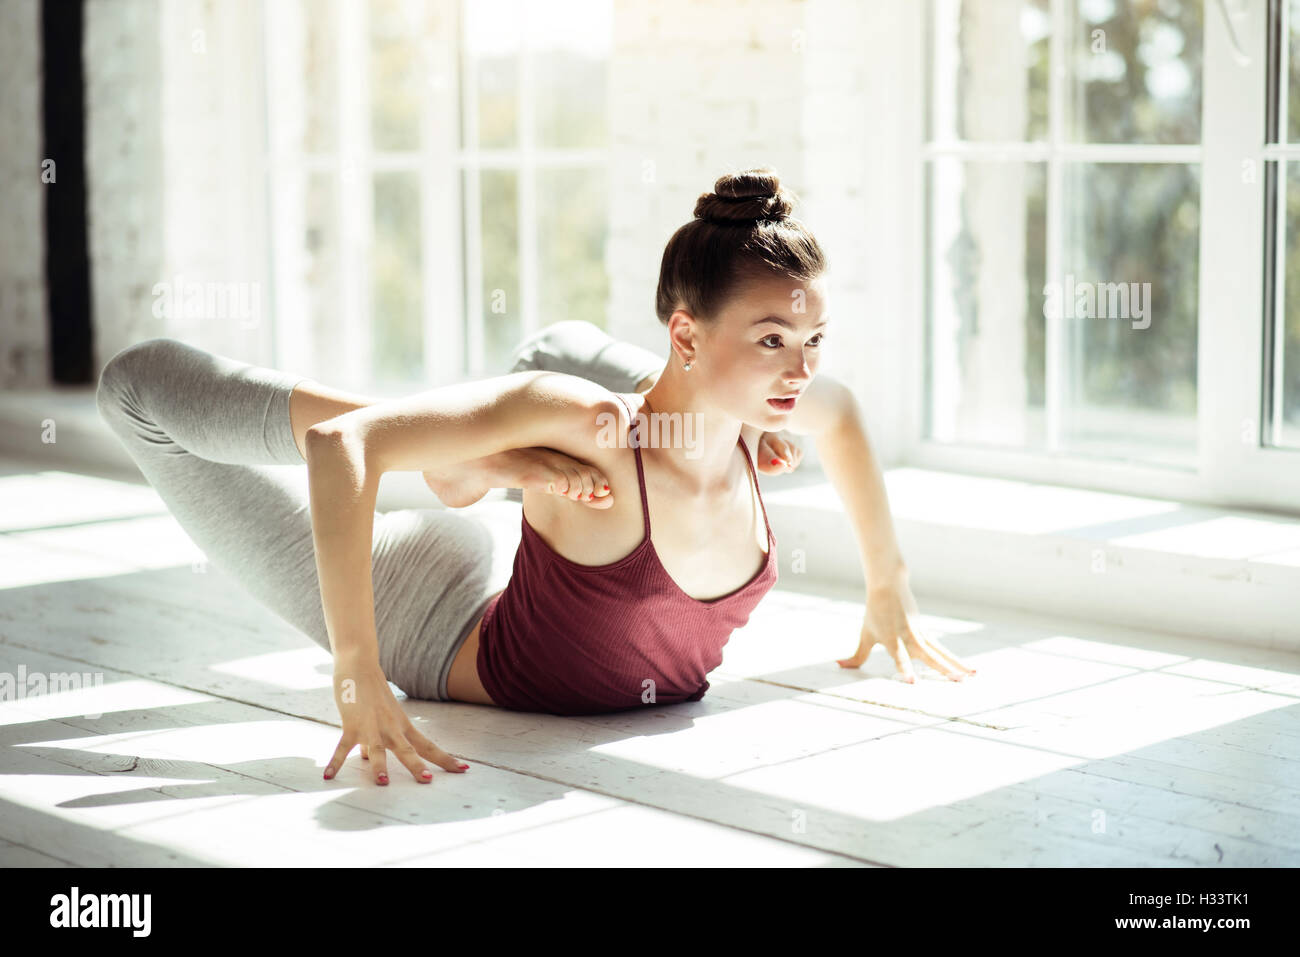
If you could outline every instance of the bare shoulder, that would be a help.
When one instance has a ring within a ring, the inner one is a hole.
[[[585,461],[592,461],[598,450],[610,447],[611,436],[615,438],[619,429],[626,431],[630,423],[626,407],[612,392],[595,382],[578,376],[553,371],[531,370],[521,375],[529,376],[522,387],[529,393],[531,405],[555,410],[545,445]]]

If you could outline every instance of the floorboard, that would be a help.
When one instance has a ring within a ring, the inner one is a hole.
[[[951,682],[918,663],[916,685],[901,683],[882,648],[855,672],[833,663],[855,649],[863,611],[857,595],[818,587],[788,572],[732,640],[702,702],[571,719],[462,704],[402,700],[415,722],[440,746],[473,765],[463,776],[436,771],[433,785],[418,784],[390,757],[391,786],[374,787],[357,752],[333,782],[320,777],[339,735],[328,654],[257,603],[201,555],[148,488],[96,477],[0,469],[0,492],[20,491],[28,506],[0,493],[0,673],[87,673],[82,689],[0,700],[0,866],[339,866],[664,865],[925,866],[1296,866],[1300,858],[1300,657],[1286,652],[1033,615],[920,595],[924,628],[980,672],[966,682]],[[506,534],[518,505],[484,502]]]

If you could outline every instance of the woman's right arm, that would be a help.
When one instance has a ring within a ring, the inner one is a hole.
[[[335,695],[343,723],[343,734],[324,774],[330,779],[357,744],[366,744],[375,780],[387,783],[385,749],[392,750],[418,780],[427,782],[422,757],[450,771],[462,770],[458,761],[420,734],[394,699],[380,667],[371,575],[374,512],[380,478],[385,471],[431,470],[515,448],[545,445],[582,459],[607,423],[601,413],[611,413],[618,424],[618,402],[603,387],[567,374],[530,371],[431,390],[414,396],[374,403],[317,423],[307,430],[305,444],[314,545],[323,610],[335,663]]]
[[[366,664],[379,663],[371,571],[373,518],[380,479],[385,471],[428,471],[519,447],[546,446],[579,458],[599,428],[598,416],[618,403],[605,389],[586,380],[559,373],[527,371],[427,391],[413,396],[373,403],[317,423],[307,430],[305,441],[313,531],[323,609],[335,659]],[[600,497],[604,490],[586,489]]]
[[[389,471],[433,471],[507,450],[537,446],[553,448],[580,460],[588,457],[603,428],[612,437],[623,406],[607,389],[589,380],[558,372],[530,370],[443,387],[358,408],[315,424],[310,431],[342,435],[342,441],[365,456],[367,471],[379,475]]]
[[[323,611],[335,664],[378,665],[378,649],[373,600],[372,561],[374,513],[380,477],[367,468],[364,452],[355,440],[342,430],[318,431],[314,427],[306,433],[305,446],[313,536]]]

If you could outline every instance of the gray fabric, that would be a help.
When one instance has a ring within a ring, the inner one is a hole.
[[[321,602],[312,534],[306,468],[293,440],[289,416],[289,392],[304,376],[246,364],[169,338],[153,338],[125,348],[109,360],[100,377],[96,400],[102,416],[124,443],[137,466],[208,560],[279,616],[329,651],[330,645]],[[491,575],[493,543],[489,530],[475,518],[446,509],[411,509],[375,514],[372,556],[372,580],[380,663],[387,678],[410,697],[448,701],[446,682],[452,661],[492,595],[505,584]]]
[[[533,369],[555,371],[587,378],[616,393],[632,393],[640,380],[663,369],[666,360],[652,352],[629,342],[615,339],[594,324],[580,320],[564,320],[545,327],[526,339],[513,351],[511,372]]]

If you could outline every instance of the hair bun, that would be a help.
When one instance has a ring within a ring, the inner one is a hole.
[[[749,226],[761,221],[777,221],[786,219],[793,210],[794,196],[782,186],[777,171],[768,166],[725,175],[715,182],[714,192],[701,194],[697,201],[694,216],[714,223]]]

